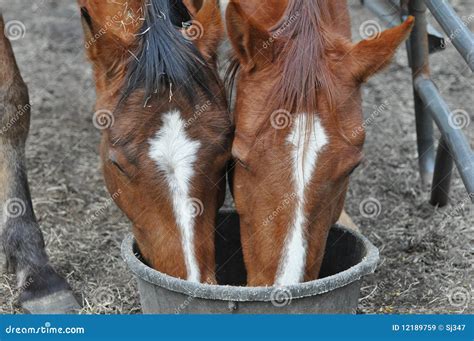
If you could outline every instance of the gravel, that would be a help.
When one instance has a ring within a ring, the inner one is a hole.
[[[26,27],[24,38],[12,42],[24,78],[29,87],[32,107],[31,130],[27,148],[29,176],[35,210],[44,233],[47,249],[54,267],[67,278],[83,307],[82,314],[131,314],[140,312],[139,298],[135,282],[120,256],[120,242],[130,230],[129,222],[111,200],[105,188],[101,173],[98,152],[100,133],[92,124],[93,105],[95,98],[91,69],[84,56],[82,32],[76,1],[46,0],[0,0],[6,21],[19,19]],[[369,123],[367,129],[366,160],[353,177],[347,200],[347,209],[364,234],[381,250],[381,261],[375,275],[364,278],[359,313],[472,313],[474,241],[474,210],[456,170],[449,204],[445,209],[428,205],[429,192],[421,186],[418,169],[412,87],[405,49],[401,49],[389,69],[372,79],[364,88],[364,110]],[[467,111],[470,121],[474,120],[473,76],[453,47],[449,45],[446,51],[432,56],[433,77],[451,108]],[[0,313],[21,313],[15,304],[17,294],[14,275],[0,274]],[[355,0],[350,0],[355,39],[359,39],[359,28],[364,21],[375,18]],[[470,0],[451,0],[457,11],[466,17],[474,13],[474,3]],[[473,147],[474,143],[474,130],[472,123],[463,129]],[[375,204],[375,212],[367,212],[367,203]],[[383,102],[386,107],[370,119]],[[471,31],[474,21],[469,21]]]

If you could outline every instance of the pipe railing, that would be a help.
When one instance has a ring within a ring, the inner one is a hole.
[[[448,36],[449,39],[460,53],[467,63],[472,71],[474,71],[474,36],[467,26],[468,23],[462,21],[449,3],[445,0],[424,0],[427,7]],[[468,19],[474,21],[474,14],[471,13]]]
[[[426,13],[428,8],[448,36],[447,41],[453,44],[467,63],[470,69],[474,71],[474,37],[467,25],[457,14],[446,0],[402,0],[399,8],[399,13],[402,18],[402,11],[415,17],[415,26],[407,45],[413,79],[419,162],[422,181],[426,183],[432,178],[432,190],[431,201],[432,205],[445,206],[448,201],[453,166],[456,165],[471,200],[474,204],[474,154],[462,131],[463,125],[457,125],[455,113],[451,111],[432,80],[430,76],[429,61],[430,45]],[[394,13],[384,13],[382,1],[386,3],[386,8],[393,9],[395,5],[400,4],[400,0],[364,0],[365,5],[384,20]],[[433,119],[442,135],[438,145],[436,158],[434,152]],[[464,117],[468,122],[470,117]],[[468,19],[470,22],[472,14]]]
[[[454,161],[460,174],[468,193],[474,193],[474,155],[467,140],[461,130],[462,124],[457,125],[452,113],[436,87],[432,80],[427,79],[420,75],[415,80],[415,89],[424,103],[427,109],[433,118],[442,134],[442,138],[438,148],[438,155],[434,177],[438,179],[433,181],[432,204],[447,204],[446,196],[449,192],[449,184],[442,184],[450,179],[450,172],[441,170],[441,166],[445,168]],[[437,174],[436,169],[443,174]],[[437,202],[440,197],[442,202]]]

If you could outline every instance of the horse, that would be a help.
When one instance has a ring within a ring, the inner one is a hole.
[[[388,65],[398,47],[409,35],[414,21],[411,16],[400,26],[377,34],[358,43],[352,43],[347,1],[306,0],[284,0],[246,1],[231,0],[226,9],[226,31],[232,46],[234,60],[228,74],[230,81],[236,82],[236,101],[234,113],[235,135],[232,146],[232,155],[235,161],[231,177],[232,194],[240,217],[242,245],[249,286],[293,285],[318,278],[330,228],[337,220],[343,208],[350,176],[361,162],[365,133],[363,127],[361,88],[364,82]]]
[[[29,130],[31,110],[28,89],[21,75],[9,40],[6,35],[3,17],[0,12],[0,117],[1,121],[0,140],[0,201],[3,206],[0,212],[1,217],[0,232],[0,270],[15,273],[19,292],[18,302],[27,312],[38,313],[60,313],[69,312],[80,307],[65,279],[58,275],[49,262],[45,249],[44,239],[34,212],[28,182],[25,154],[25,145]]]
[[[225,199],[226,181],[226,166],[231,157],[232,123],[227,107],[225,88],[216,71],[216,53],[224,30],[216,0],[206,0],[189,9],[181,0],[143,0],[106,2],[99,0],[79,0],[86,43],[90,42],[87,55],[93,66],[97,97],[95,108],[97,125],[103,127],[100,150],[106,186],[113,199],[133,224],[133,231],[142,256],[151,267],[171,276],[194,282],[216,283],[215,270],[214,229],[218,211]],[[107,32],[100,34],[105,26]]]
[[[133,223],[133,228],[138,244],[146,262],[167,274],[192,281],[215,283],[214,228],[217,211],[224,201],[226,180],[225,171],[229,159],[233,129],[227,106],[224,87],[215,70],[217,47],[224,31],[216,1],[146,0],[118,1],[78,0],[84,32],[86,53],[93,66],[97,95],[94,125],[102,130],[100,151],[106,185],[112,197]],[[81,308],[67,282],[50,266],[41,231],[33,210],[27,177],[24,150],[29,128],[30,108],[27,88],[18,69],[10,43],[6,36],[3,19],[0,14],[0,111],[2,126],[0,133],[0,199],[3,205],[0,229],[0,267],[16,273],[20,305],[29,313],[70,313]]]

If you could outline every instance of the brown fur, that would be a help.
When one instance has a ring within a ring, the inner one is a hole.
[[[193,5],[199,9],[194,16],[195,20],[200,23],[204,23],[205,29],[201,38],[196,41],[196,45],[206,59],[215,63],[216,59],[216,53],[219,44],[223,38],[223,32],[224,28],[218,4],[218,0],[209,0],[203,1],[202,0],[197,4]]]
[[[163,175],[158,172],[155,162],[148,157],[148,142],[162,125],[161,114],[177,108],[185,121],[196,119],[196,123],[188,125],[187,133],[190,138],[202,142],[195,167],[196,175],[190,196],[203,202],[204,212],[196,218],[195,231],[196,256],[201,272],[201,281],[215,281],[214,228],[217,211],[223,202],[225,191],[225,167],[230,156],[231,123],[226,107],[224,86],[214,76],[215,82],[206,85],[215,96],[209,101],[201,91],[196,89],[196,103],[206,108],[199,117],[195,118],[195,113],[199,108],[192,106],[177,90],[171,98],[155,96],[143,106],[143,90],[138,90],[129,96],[123,106],[116,110],[126,72],[126,63],[134,46],[128,35],[110,30],[87,53],[94,66],[97,95],[96,109],[106,109],[114,112],[115,124],[109,129],[104,130],[101,145],[101,155],[107,188],[118,205],[133,223],[133,231],[143,256],[152,267],[172,276],[183,278],[187,276],[182,249],[180,232],[177,227],[167,183]],[[222,37],[222,22],[216,16],[216,0],[206,0],[195,14],[195,18],[201,23],[204,29],[204,35],[194,42],[203,56],[210,65],[214,64],[217,45]],[[94,21],[100,23],[118,9],[112,4],[101,1],[93,1],[87,9]],[[130,8],[139,14],[142,1],[127,1]],[[135,34],[139,28],[132,23],[127,31]],[[85,23],[86,38],[95,35]]]
[[[197,13],[199,12],[203,5],[204,0],[183,0],[183,2],[193,16],[196,17]]]
[[[281,203],[293,190],[290,149],[286,142],[291,127],[276,130],[269,123],[274,110],[284,109],[292,114],[303,113],[321,122],[330,141],[318,156],[318,165],[306,193],[305,203],[307,248],[305,280],[318,278],[329,227],[336,222],[342,211],[350,173],[360,163],[365,135],[362,128],[363,121],[360,89],[363,81],[388,64],[398,46],[408,34],[412,25],[412,18],[398,28],[387,31],[377,39],[354,44],[350,40],[350,25],[346,1],[292,0],[272,3],[272,13],[282,13],[283,17],[274,27],[268,28],[260,21],[266,8],[255,5],[256,12],[247,12],[257,0],[234,0],[229,6],[227,13],[227,29],[241,69],[237,79],[237,97],[235,113],[236,132],[232,152],[237,162],[233,176],[233,194],[241,220],[241,228],[244,256],[248,274],[248,284],[252,286],[269,285],[274,283],[284,243],[296,205],[295,200],[279,210]],[[269,215],[278,210],[278,215],[269,223],[264,223]],[[310,129],[311,125],[299,129]],[[291,23],[291,17],[298,17]]]

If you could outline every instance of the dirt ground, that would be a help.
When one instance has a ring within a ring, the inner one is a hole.
[[[92,124],[94,93],[91,70],[84,56],[79,12],[73,0],[0,0],[6,21],[21,20],[26,29],[24,37],[12,43],[24,78],[29,87],[32,107],[31,131],[27,149],[30,182],[35,210],[44,233],[49,255],[56,269],[67,278],[83,306],[82,313],[140,313],[140,307],[136,284],[120,256],[120,242],[131,229],[128,221],[110,200],[102,179],[98,152],[99,132]],[[454,177],[449,207],[440,209],[428,205],[429,193],[422,188],[418,171],[411,77],[407,64],[406,52],[402,48],[390,69],[373,79],[365,86],[364,107],[367,119],[366,161],[354,175],[347,200],[347,210],[364,233],[381,251],[381,261],[375,274],[363,280],[359,313],[473,313],[474,212],[457,171]],[[446,51],[432,57],[433,76],[451,108],[467,111],[470,121],[474,120],[474,77],[453,47],[449,45]],[[14,275],[0,274],[0,313],[21,313],[15,305]],[[359,28],[364,21],[375,18],[355,0],[350,0],[355,38],[359,39]],[[470,0],[450,0],[458,12],[465,16],[472,31],[474,24],[474,2]],[[473,123],[463,129],[474,146]],[[375,203],[375,211],[370,212],[370,203]]]

